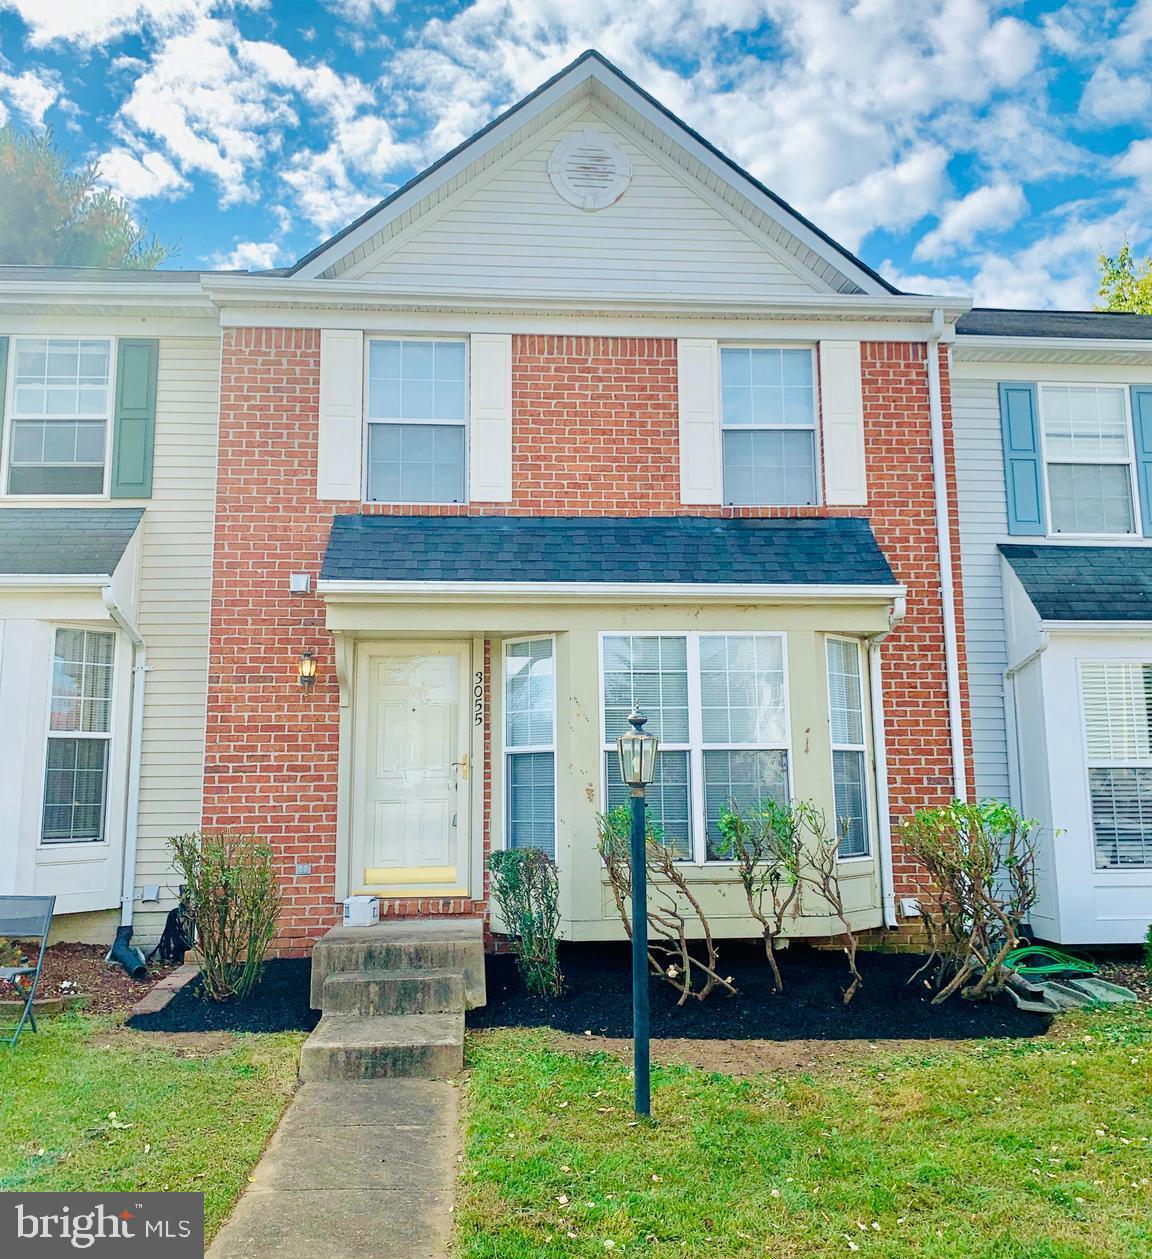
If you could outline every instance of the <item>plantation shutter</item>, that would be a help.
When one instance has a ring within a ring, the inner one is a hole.
[[[1119,661],[1086,661],[1081,667],[1081,678],[1096,864],[1100,868],[1144,868],[1152,865],[1152,665]]]
[[[1036,385],[1029,383],[1000,383],[999,391],[1006,486],[1008,533],[1014,535],[1043,535],[1047,532]]]
[[[122,339],[118,340],[116,390],[110,498],[149,498],[152,493],[159,341],[155,339]]]
[[[678,342],[678,391],[681,503],[687,505],[721,505],[723,500],[721,424],[718,341],[681,338]]]
[[[468,499],[480,502],[509,502],[512,498],[512,336],[501,334],[473,334],[470,343],[470,390],[469,476]]]
[[[342,329],[323,329],[320,335],[320,371],[317,470],[317,497],[322,500],[360,500],[362,495],[363,397],[364,348],[362,332]]]
[[[861,506],[867,503],[863,406],[862,399],[860,342],[856,341],[821,341],[819,347],[821,410],[826,504]]]
[[[1132,416],[1138,487],[1144,535],[1152,537],[1152,386],[1132,386],[1131,393]]]

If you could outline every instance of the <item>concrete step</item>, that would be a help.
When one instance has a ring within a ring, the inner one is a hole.
[[[466,990],[462,973],[443,970],[418,970],[413,971],[355,971],[331,973],[326,977],[322,998],[324,1012],[369,1015],[394,1015],[450,1013],[464,1011]]]
[[[401,1077],[431,1079],[448,1078],[460,1072],[463,1063],[464,1014],[460,1013],[385,1015],[325,1014],[302,1048],[299,1071],[301,1081],[365,1080]]]
[[[392,919],[367,927],[333,927],[315,944],[312,957],[310,1005],[315,1009],[323,1009],[324,985],[329,975],[348,972],[429,971],[449,971],[463,975],[466,1007],[473,1008],[485,1004],[483,924],[479,919],[436,918],[432,919]]]

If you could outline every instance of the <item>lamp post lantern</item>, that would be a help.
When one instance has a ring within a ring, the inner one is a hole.
[[[634,1093],[636,1114],[647,1116],[651,1114],[650,1091],[649,1008],[648,989],[648,938],[646,864],[645,788],[654,780],[659,741],[657,736],[645,732],[643,728],[648,719],[637,709],[627,718],[632,730],[616,739],[622,780],[630,788],[631,818],[630,843],[631,869],[631,923],[634,1053]]]

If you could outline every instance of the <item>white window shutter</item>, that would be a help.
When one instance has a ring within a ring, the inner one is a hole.
[[[322,500],[360,500],[362,496],[363,394],[364,347],[362,331],[323,329],[320,334],[319,428],[317,466],[317,497]]]
[[[470,341],[470,367],[469,500],[479,502],[509,502],[512,498],[512,337],[504,334],[474,334]]]
[[[856,341],[821,341],[819,345],[821,409],[825,490],[825,502],[830,505],[862,506],[867,503],[863,406],[862,399],[860,343]]]
[[[678,342],[678,384],[681,504],[700,504],[720,505],[723,501],[723,483],[718,342],[714,340],[681,338]]]

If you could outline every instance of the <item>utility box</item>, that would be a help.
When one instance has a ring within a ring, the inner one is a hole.
[[[346,898],[343,903],[343,926],[370,926],[379,922],[379,900],[376,896],[366,895],[353,895]]]

